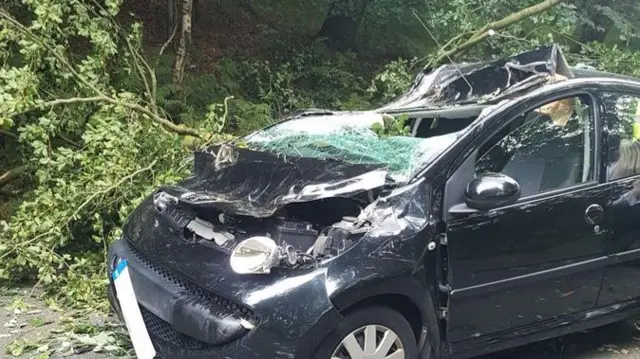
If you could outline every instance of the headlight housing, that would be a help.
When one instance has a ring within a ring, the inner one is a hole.
[[[235,272],[241,274],[266,274],[270,273],[270,269],[280,260],[280,249],[274,241],[267,237],[251,237],[238,244],[233,251],[230,258],[230,265]]]

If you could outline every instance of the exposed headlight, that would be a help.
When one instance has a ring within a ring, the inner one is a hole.
[[[271,268],[279,261],[279,248],[273,240],[267,237],[253,237],[245,240],[235,247],[231,255],[230,260],[230,265],[235,272],[241,274],[265,274],[269,273]]]

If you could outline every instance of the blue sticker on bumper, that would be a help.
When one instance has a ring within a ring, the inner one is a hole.
[[[112,275],[112,279],[115,280],[117,279],[120,274],[121,274],[128,264],[127,260],[125,259],[124,259],[119,262],[114,270],[113,269]]]

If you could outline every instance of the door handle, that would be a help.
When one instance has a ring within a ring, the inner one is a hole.
[[[602,206],[598,204],[593,204],[589,206],[588,206],[585,212],[585,219],[588,224],[592,225],[596,225],[600,223],[604,218],[604,210]]]

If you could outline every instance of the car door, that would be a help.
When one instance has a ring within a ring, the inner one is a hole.
[[[593,97],[588,94],[578,94],[550,100],[533,100],[517,113],[512,113],[506,127],[486,129],[471,145],[473,152],[451,176],[445,190],[445,204],[451,203],[446,221],[448,261],[447,277],[449,288],[447,324],[447,337],[450,342],[457,342],[520,328],[525,332],[536,324],[594,308],[601,285],[604,263],[603,240],[607,235],[603,212],[609,198],[598,181],[600,144],[595,139],[599,131]],[[461,192],[459,183],[466,183],[484,171],[504,173],[519,182],[523,194],[515,204],[482,211],[469,209],[462,200],[454,201],[450,198]]]
[[[607,136],[606,177],[610,195],[607,211],[612,214],[610,218],[611,237],[605,244],[605,249],[610,258],[609,264],[605,269],[602,289],[597,306],[605,306],[621,302],[640,299],[640,132],[640,94],[620,92],[604,92],[598,96],[603,105]]]

